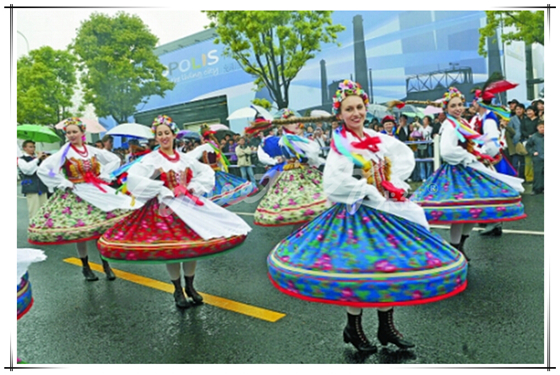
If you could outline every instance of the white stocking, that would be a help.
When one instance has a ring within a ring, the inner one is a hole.
[[[361,308],[349,307],[347,307],[347,312],[352,315],[356,315],[356,316],[361,314],[362,310]]]
[[[450,231],[450,243],[456,245],[460,243],[461,236],[463,233],[463,228],[464,224],[451,224]]]
[[[85,242],[78,242],[77,244],[76,242],[77,253],[78,251],[79,258],[85,258],[88,254],[87,247],[87,243]]]
[[[473,223],[465,223],[467,224],[463,224],[462,235],[469,235],[473,228],[474,228],[475,224]]]
[[[172,280],[176,280],[180,278],[181,274],[181,268],[179,263],[174,263],[170,264],[166,264],[166,267],[171,279]]]
[[[183,271],[185,276],[190,276],[188,277],[194,276],[195,272],[196,265],[196,261],[189,261],[191,262],[186,262],[182,263],[183,267]]]

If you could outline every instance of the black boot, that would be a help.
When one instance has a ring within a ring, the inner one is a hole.
[[[109,264],[106,260],[102,259],[102,263],[104,271],[106,275],[107,279],[111,281],[116,279],[116,277],[111,268]]]
[[[487,226],[486,229],[480,232],[480,235],[485,236],[501,236],[502,234],[502,223],[494,223]]]
[[[413,348],[415,345],[403,339],[403,335],[394,327],[393,315],[394,309],[385,312],[378,309],[379,328],[378,329],[378,339],[384,347],[388,343],[393,343],[401,349],[406,349]]]
[[[181,308],[186,308],[190,307],[190,303],[187,300],[184,294],[181,286],[181,282],[180,278],[179,278],[175,280],[171,280],[175,288],[175,290],[173,294],[175,301],[176,306],[180,307]]]
[[[189,298],[190,297],[193,300],[194,304],[199,305],[197,304],[202,304],[204,298],[200,295],[198,293],[194,288],[193,283],[194,279],[194,275],[192,276],[185,276],[185,292]]]
[[[362,329],[361,322],[362,313],[359,315],[354,315],[347,313],[348,322],[343,332],[343,339],[345,343],[351,343],[358,351],[366,353],[377,353],[377,347],[373,344],[370,343]]]
[[[87,256],[83,258],[80,258],[82,262],[83,268],[82,267],[82,272],[85,277],[87,281],[97,281],[98,277],[94,274],[89,265],[88,258],[88,256]]]
[[[461,242],[458,244],[449,243],[452,244],[450,245],[456,248],[465,258],[468,263],[470,259],[468,258],[463,249],[464,242],[463,238],[461,238]],[[469,236],[464,236],[467,237]]]

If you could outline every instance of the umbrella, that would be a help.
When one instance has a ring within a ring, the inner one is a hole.
[[[381,119],[386,116],[391,114],[387,107],[379,104],[372,104],[368,106],[368,112],[372,114],[375,118]]]
[[[94,119],[80,118],[80,119],[86,126],[86,132],[93,133],[99,133],[107,131],[98,121]],[[54,126],[57,129],[63,129],[64,127],[64,121],[66,120],[63,120]]]
[[[443,112],[442,108],[429,105],[423,110],[424,115],[430,115],[437,114]]]
[[[154,137],[152,133],[151,128],[145,125],[134,123],[124,123],[126,124],[121,124],[111,129],[106,133],[107,135],[120,136],[130,137],[137,138],[150,139]]]
[[[254,118],[258,113],[262,116],[267,120],[272,120],[273,118],[271,113],[265,109],[257,105],[252,104],[250,107],[245,107],[237,110],[232,113],[228,116],[227,120],[241,119],[250,118]]]
[[[210,129],[214,131],[223,130],[231,130],[230,128],[225,125],[221,124],[213,124],[209,126]]]
[[[312,110],[310,114],[311,117],[331,117],[332,115],[332,114],[324,110]]]
[[[51,129],[49,127],[41,125],[25,124],[17,126],[17,138],[22,139],[27,139],[31,140],[35,142],[39,142],[52,143],[61,141],[60,137]]]
[[[200,140],[201,137],[200,134],[194,131],[188,130],[182,130],[177,133],[177,138],[182,139],[189,139]]]
[[[421,110],[414,106],[409,104],[406,104],[405,106],[399,109],[399,108],[394,106],[393,111],[397,113],[407,113],[412,114],[412,117],[417,116],[422,116],[423,114],[422,110]]]

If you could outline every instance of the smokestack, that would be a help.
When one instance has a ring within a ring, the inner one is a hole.
[[[329,101],[329,97],[327,89],[327,80],[326,65],[325,60],[321,60],[320,62],[321,82],[322,106],[326,105],[330,103]]]
[[[369,83],[367,73],[368,69],[367,64],[367,59],[365,47],[363,24],[363,20],[361,15],[356,15],[353,19],[354,47],[354,60],[356,81],[361,85],[364,90],[367,90],[369,87]]]

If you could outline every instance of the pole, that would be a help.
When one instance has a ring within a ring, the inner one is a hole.
[[[433,156],[434,169],[432,170],[436,171],[439,168],[441,163],[440,160],[440,138],[439,134],[435,134],[433,138],[434,148],[434,158]]]

